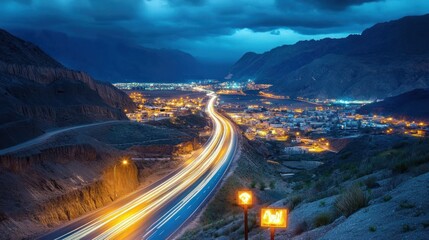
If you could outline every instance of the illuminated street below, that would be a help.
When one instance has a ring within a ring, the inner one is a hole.
[[[40,238],[43,239],[134,239],[138,238],[147,239],[167,239],[177,232],[187,221],[207,201],[226,172],[233,158],[237,144],[237,133],[230,121],[215,110],[215,105],[217,97],[214,93],[210,92],[206,111],[213,123],[212,135],[201,152],[176,171],[148,187],[141,189],[114,203],[79,219]]]

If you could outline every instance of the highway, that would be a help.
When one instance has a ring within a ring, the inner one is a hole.
[[[187,224],[189,220],[210,198],[221,181],[232,161],[237,147],[237,133],[230,120],[218,113],[215,108],[217,96],[211,92],[207,94],[210,98],[207,104],[206,111],[213,123],[212,135],[198,155],[194,156],[180,168],[157,182],[145,188],[138,190],[106,207],[78,219],[40,238],[41,239],[149,239],[154,240],[171,239],[177,231]]]

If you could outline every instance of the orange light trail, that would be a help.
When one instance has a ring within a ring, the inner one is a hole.
[[[201,182],[175,206],[158,221],[149,228],[145,236],[149,234],[168,220],[188,202],[202,189],[227,161],[234,149],[233,143],[235,139],[234,129],[231,123],[228,119],[216,112],[214,107],[217,97],[213,92],[210,92],[206,111],[213,122],[214,129],[211,137],[201,153],[192,161],[177,173],[160,184],[120,207],[108,213],[102,215],[63,235],[56,239],[80,239],[84,238],[103,239],[122,238],[121,236],[127,230],[132,230],[136,222],[148,217],[171,201],[174,197],[183,192],[200,179],[205,174],[207,174]]]

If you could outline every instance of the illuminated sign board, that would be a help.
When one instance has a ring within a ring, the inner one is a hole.
[[[237,197],[239,205],[248,206],[252,204],[253,203],[252,192],[250,191],[238,191]]]
[[[287,226],[287,219],[288,213],[287,209],[271,208],[262,208],[261,211],[261,227],[282,228],[286,228]]]

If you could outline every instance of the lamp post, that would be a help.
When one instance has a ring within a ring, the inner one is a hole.
[[[116,183],[117,182],[116,177],[116,168],[119,163],[124,166],[128,165],[128,160],[126,159],[124,159],[118,163],[117,162],[114,166],[114,184],[113,182],[114,190],[114,197],[117,198]]]
[[[245,240],[249,239],[248,238],[248,208],[251,204],[252,206],[253,199],[252,192],[250,191],[238,191],[237,193],[238,205],[242,206],[244,210],[244,228]]]
[[[275,228],[286,228],[287,226],[287,221],[288,211],[287,209],[275,208],[262,208],[261,211],[261,227],[269,227],[270,229],[270,240],[274,240],[275,232]]]

